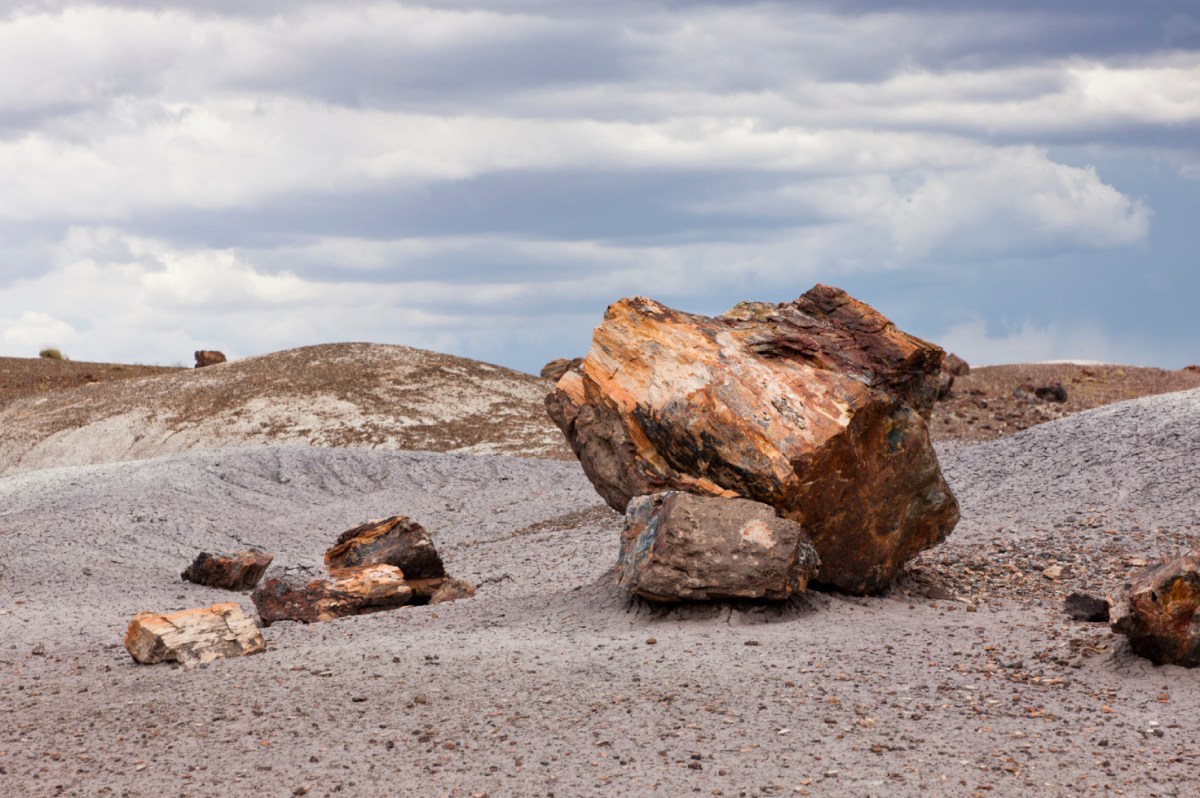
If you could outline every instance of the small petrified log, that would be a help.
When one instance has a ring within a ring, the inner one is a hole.
[[[134,617],[128,627],[124,642],[126,649],[135,661],[145,664],[155,664],[167,661],[176,661],[187,667],[223,658],[253,654],[265,650],[265,642],[258,627],[237,603],[223,603],[204,608],[191,609],[170,614],[141,613]]]
[[[1067,596],[1064,602],[1064,609],[1067,615],[1074,620],[1088,622],[1108,622],[1110,618],[1110,604],[1107,599],[1080,592],[1073,592]]]
[[[259,581],[273,560],[272,556],[260,550],[255,549],[227,554],[200,553],[181,575],[182,579],[201,585],[240,591],[252,589]]]
[[[565,359],[562,358],[549,361],[541,370],[540,377],[556,382],[568,371],[577,370],[583,362],[583,358]]]
[[[1135,652],[1159,665],[1170,664],[1192,667],[1200,666],[1200,551],[1162,562],[1139,573],[1132,579],[1123,595],[1114,603],[1111,613],[1111,626],[1114,631],[1126,636]]]
[[[265,627],[283,620],[311,623],[394,608],[410,603],[414,590],[407,584],[400,569],[387,565],[368,565],[332,570],[329,579],[322,578],[310,569],[290,569],[275,575],[269,575],[252,594],[251,598]]]
[[[618,585],[648,600],[662,602],[743,598],[780,600],[804,591],[819,566],[819,556],[799,523],[779,518],[771,506],[747,500],[715,498],[674,491],[634,498],[628,506],[617,568]]]
[[[195,368],[200,368],[219,364],[227,362],[227,358],[222,352],[213,350],[201,350],[194,353],[195,361]]]
[[[580,371],[566,373],[546,400],[548,412],[564,433],[600,496],[621,513],[634,496],[672,490],[761,501],[802,525],[820,554],[821,569],[816,580],[854,594],[884,591],[907,560],[945,538],[959,519],[958,505],[941,474],[926,424],[938,391],[943,350],[900,331],[881,314],[838,289],[818,285],[797,300],[786,304],[743,303],[716,319],[677,311],[640,296],[610,305]]]
[[[335,546],[329,549],[325,556],[325,565],[331,569],[368,565],[391,565],[401,569],[408,580],[444,579],[447,573],[426,529],[406,516],[398,515],[386,519],[369,521],[340,535]]]

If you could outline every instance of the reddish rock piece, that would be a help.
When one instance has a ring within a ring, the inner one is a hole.
[[[583,358],[574,358],[572,359],[557,359],[549,361],[541,370],[540,375],[542,378],[557,382],[566,372],[579,369],[583,361]]]
[[[819,567],[819,555],[798,523],[777,517],[771,506],[747,500],[718,498],[675,491],[633,498],[628,506],[617,568],[617,584],[637,595],[658,602],[747,598],[781,600],[804,591]]]
[[[1192,667],[1200,666],[1200,550],[1187,555],[1168,560],[1142,571],[1133,578],[1123,596],[1114,603],[1111,612],[1111,626],[1113,631],[1126,636],[1135,652],[1159,665],[1170,664]]]
[[[195,361],[195,368],[200,368],[219,364],[227,362],[227,358],[222,352],[213,350],[201,350],[194,353]]]
[[[273,560],[272,556],[260,550],[255,549],[227,554],[200,553],[181,575],[182,579],[198,584],[238,591],[250,590],[256,585]]]
[[[620,300],[609,308],[580,371],[566,373],[546,400],[548,412],[565,434],[595,488],[612,507],[623,513],[632,497],[672,490],[761,501],[801,524],[820,554],[821,568],[816,580],[854,594],[884,591],[906,560],[944,539],[959,519],[958,505],[942,477],[925,423],[937,396],[943,350],[900,331],[882,315],[838,289],[819,285],[791,304],[744,303],[716,319],[678,312],[643,297]]]
[[[419,524],[405,516],[398,515],[386,519],[369,521],[340,535],[335,546],[329,549],[324,557],[326,566],[331,569],[368,565],[391,565],[401,569],[409,580],[444,579],[446,574],[442,561],[433,545],[428,532]]]
[[[324,579],[306,569],[296,569],[277,576],[269,576],[252,594],[251,598],[265,627],[282,620],[312,623],[399,607],[410,603],[414,593],[400,569],[386,565],[370,565],[333,570],[330,579]]]
[[[204,608],[191,609],[170,614],[140,613],[129,624],[124,641],[125,647],[135,661],[145,664],[155,664],[167,661],[175,661],[187,667],[224,658],[258,653],[265,650],[265,642],[260,631],[254,622],[237,603],[223,603]]]

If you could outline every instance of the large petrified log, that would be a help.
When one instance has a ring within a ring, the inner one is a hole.
[[[1172,664],[1190,667],[1200,666],[1200,551],[1160,563],[1145,570],[1134,577],[1124,593],[1112,606],[1110,619],[1113,630],[1128,637],[1132,650],[1158,664]]]
[[[755,501],[701,496],[675,491],[633,498],[628,506],[617,568],[617,582],[624,588],[651,601],[711,600],[741,598],[783,599],[805,590],[818,568],[819,556],[798,523],[778,517],[772,507]]]
[[[394,608],[407,604],[413,599],[413,589],[406,583],[401,569],[388,565],[367,565],[331,570],[330,579],[322,578],[312,570],[302,568],[288,569],[278,574],[269,575],[251,596],[265,627],[282,620],[311,623]]]
[[[237,603],[223,603],[204,608],[191,609],[171,614],[139,613],[129,624],[124,642],[126,649],[135,661],[145,664],[155,664],[167,661],[175,661],[187,666],[204,663],[219,659],[256,653],[265,650],[265,642],[258,627]]]
[[[325,565],[331,569],[368,565],[392,565],[402,570],[408,580],[446,579],[446,573],[441,559],[435,548],[427,531],[419,524],[402,514],[385,519],[369,521],[341,534],[336,543],[325,555]]]
[[[202,551],[181,574],[182,579],[198,584],[214,587],[240,591],[253,589],[273,560],[272,556],[260,550],[238,551],[231,554],[215,554]]]
[[[792,304],[743,303],[719,318],[682,313],[640,296],[610,305],[580,371],[568,371],[546,400],[549,413],[563,431],[601,497],[622,513],[633,497],[671,490],[762,501],[803,526],[821,555],[818,581],[855,594],[885,590],[905,561],[945,538],[959,518],[958,506],[941,474],[925,423],[937,395],[943,350],[902,332],[878,312],[835,288],[818,285]]]

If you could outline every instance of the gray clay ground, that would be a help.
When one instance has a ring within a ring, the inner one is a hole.
[[[814,592],[784,607],[732,606],[662,610],[628,600],[610,584],[620,520],[598,498],[575,463],[363,450],[262,448],[191,452],[150,461],[41,471],[0,478],[0,795],[660,795],[665,796],[1194,795],[1200,771],[1200,671],[1152,666],[1099,626],[1068,621],[1060,597],[1072,588],[1112,591],[1135,564],[1194,544],[1200,531],[1200,391],[1148,399],[1086,413],[989,444],[946,449],[942,464],[963,505],[963,520],[947,544],[918,558],[888,597],[861,598]],[[120,646],[125,624],[139,610],[167,611],[228,600],[232,594],[180,582],[179,573],[196,552],[256,544],[275,552],[278,564],[315,564],[339,532],[363,520],[406,513],[430,528],[451,572],[481,586],[476,599],[304,626],[286,623],[267,628],[268,653],[190,669],[136,666]]]

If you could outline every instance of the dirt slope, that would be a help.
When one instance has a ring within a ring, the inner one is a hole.
[[[930,429],[934,440],[993,441],[1036,425],[1085,410],[1126,400],[1200,387],[1200,369],[1195,368],[1172,371],[1155,368],[1114,365],[1079,365],[1068,363],[1047,363],[975,367],[969,374],[956,378],[950,397],[935,406]],[[1021,386],[1049,386],[1060,383],[1066,391],[1066,402],[1033,401],[1013,395]]]
[[[401,346],[352,343],[305,347],[195,370],[181,370],[121,381],[83,383],[79,387],[17,398],[0,408],[0,473],[145,458],[193,449],[252,444],[281,444],[441,451],[547,457],[570,457],[560,434],[546,416],[541,402],[549,384],[532,376],[488,364]]]

